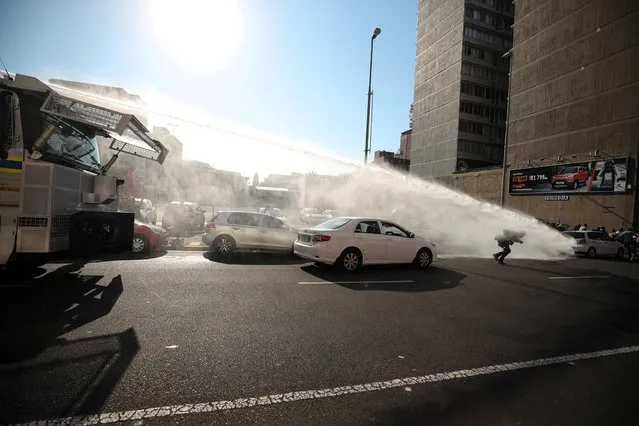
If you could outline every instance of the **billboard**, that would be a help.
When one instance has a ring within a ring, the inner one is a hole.
[[[521,194],[562,194],[597,193],[626,193],[626,175],[628,168],[628,158],[611,158],[601,160],[539,167],[510,171],[509,193],[514,195]]]

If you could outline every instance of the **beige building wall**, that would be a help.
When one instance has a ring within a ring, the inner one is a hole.
[[[639,0],[517,0],[515,10],[515,18],[508,157],[509,169],[522,169],[529,159],[541,166],[557,164],[565,157],[569,162],[602,160],[608,157],[628,156],[632,159],[628,183],[633,187],[624,195],[570,195],[569,201],[546,201],[544,195],[530,195],[506,196],[506,205],[537,217],[559,219],[570,224],[587,223],[591,226],[605,225],[610,228],[630,225],[637,218],[637,202],[635,194],[637,155],[639,151]],[[599,151],[599,159],[592,156],[595,150]]]
[[[459,173],[441,177],[436,179],[441,183],[458,191],[471,195],[476,198],[496,204],[500,203],[500,194],[502,175],[502,168],[473,172]]]

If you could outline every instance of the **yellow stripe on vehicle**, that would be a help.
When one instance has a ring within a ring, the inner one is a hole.
[[[0,159],[0,172],[19,174],[22,172],[22,164],[23,162],[21,157],[14,156],[10,156],[6,159]]]

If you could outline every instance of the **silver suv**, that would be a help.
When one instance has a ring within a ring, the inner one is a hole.
[[[285,251],[292,252],[294,242],[297,236],[297,230],[292,228],[282,221],[270,215],[258,213],[238,211],[223,211],[216,214],[206,225],[206,233],[202,235],[203,245],[210,246],[216,255],[227,256],[236,251],[253,250],[278,251]]]

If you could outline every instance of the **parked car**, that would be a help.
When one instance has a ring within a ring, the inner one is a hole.
[[[201,208],[199,204],[191,202],[173,202],[167,206],[162,217],[162,226],[168,230],[173,234],[178,234],[186,232],[192,232],[204,229],[205,219],[204,213],[207,211]]]
[[[287,221],[287,219],[283,212],[279,208],[270,206],[272,207],[267,207],[261,208],[259,209],[259,213],[270,215],[279,219],[285,222]]]
[[[254,250],[267,251],[292,252],[295,239],[298,231],[280,220],[267,214],[239,211],[223,211],[217,213],[206,225],[206,231],[202,236],[202,241],[205,246],[209,246],[216,255],[223,256],[228,256],[238,251]]]
[[[324,217],[330,219],[338,216],[338,212],[337,210],[327,209],[329,210],[324,210],[324,212],[322,214]]]
[[[303,258],[319,263],[336,265],[349,272],[354,271],[364,264],[391,264],[412,263],[421,268],[428,268],[437,257],[436,247],[433,242],[418,236],[393,222],[374,218],[358,217],[337,217],[311,228],[300,230],[294,245],[294,253]]]
[[[149,199],[135,198],[134,203],[134,211],[136,218],[142,222],[149,223],[155,225],[157,221],[157,212],[155,207]]]
[[[166,230],[159,226],[154,225],[135,220],[134,223],[134,232],[132,246],[132,251],[137,254],[146,253],[165,249],[168,244],[168,234]]]
[[[598,231],[567,231],[562,234],[573,239],[572,249],[576,255],[587,255],[591,258],[602,256],[613,256],[621,259],[624,258],[625,253],[623,244],[610,237],[607,233]]]
[[[588,168],[581,166],[571,166],[563,169],[552,177],[551,182],[553,189],[564,188],[577,189],[578,186],[587,184],[590,174]]]
[[[305,208],[300,211],[300,218],[299,218],[302,223],[309,224],[318,224],[326,220],[326,218],[319,209],[315,208]]]

